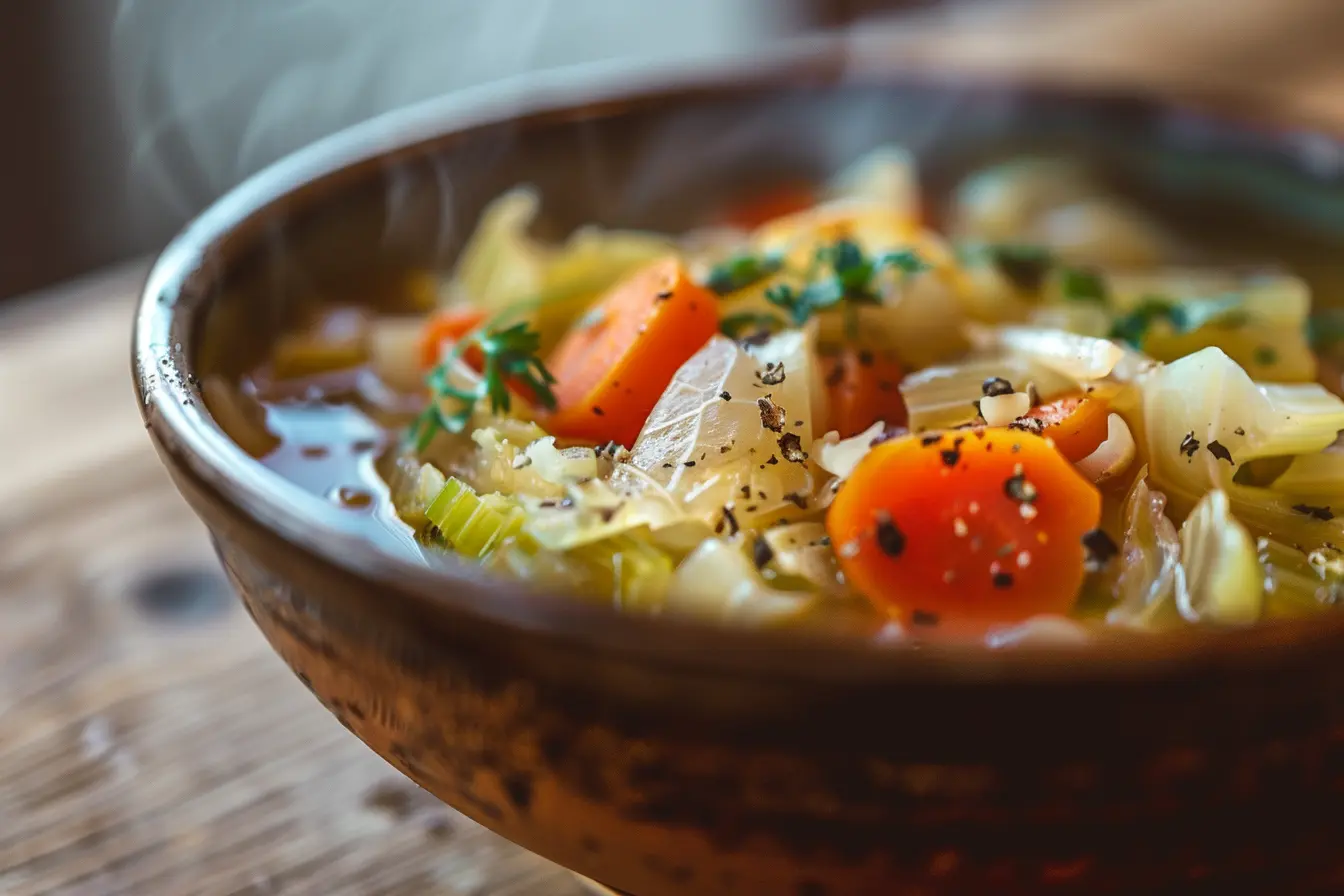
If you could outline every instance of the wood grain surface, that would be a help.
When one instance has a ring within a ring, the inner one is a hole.
[[[567,873],[514,847],[441,805],[394,772],[331,718],[270,651],[227,591],[201,528],[162,473],[137,415],[128,374],[128,330],[133,298],[145,268],[138,262],[12,305],[0,313],[0,895],[201,896],[284,894],[423,896],[576,896],[583,891]],[[958,56],[971,64],[1071,68],[1140,80],[1237,87],[1279,100],[1294,111],[1344,123],[1344,67],[1336,51],[1344,40],[1344,4],[1334,0],[1235,3],[1230,0],[1132,0],[1082,17],[1075,2],[1042,17],[1001,16],[997,23],[971,27],[953,44],[929,37],[948,21],[923,22],[905,39],[910,53]]]

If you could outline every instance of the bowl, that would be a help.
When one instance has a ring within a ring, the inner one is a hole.
[[[334,295],[381,295],[407,271],[448,266],[485,202],[519,181],[538,183],[556,233],[586,221],[677,229],[694,223],[707,207],[778,178],[819,177],[885,140],[908,143],[928,164],[934,186],[1007,149],[1060,149],[1095,157],[1133,188],[1198,227],[1236,221],[1228,240],[1262,240],[1265,231],[1293,234],[1282,250],[1318,260],[1344,244],[1344,143],[1327,133],[1208,97],[1171,101],[1050,83],[1006,84],[892,67],[882,55],[814,41],[759,57],[680,69],[590,67],[472,91],[399,112],[328,139],[255,176],[204,213],[167,248],[149,276],[134,326],[133,371],[148,431],[176,486],[209,528],[223,566],[260,630],[308,688],[352,732],[425,789],[498,833],[580,874],[637,896],[1015,893],[1329,892],[1344,881],[1339,793],[1344,780],[1344,615],[1229,632],[1199,630],[1143,638],[1110,633],[1085,649],[904,647],[818,634],[742,631],[640,616],[496,581],[468,565],[432,568],[371,542],[312,496],[257,464],[223,433],[200,397],[200,377],[247,370],[303,304]]]

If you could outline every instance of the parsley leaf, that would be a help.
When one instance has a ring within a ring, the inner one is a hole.
[[[1109,298],[1109,290],[1102,275],[1094,270],[1072,267],[1065,267],[1060,270],[1060,286],[1063,297],[1070,301],[1106,303]]]
[[[1144,341],[1153,323],[1160,320],[1166,321],[1177,334],[1186,334],[1216,322],[1224,326],[1241,326],[1247,321],[1241,306],[1243,300],[1241,294],[1229,294],[1205,299],[1194,299],[1177,302],[1162,296],[1145,296],[1131,312],[1114,319],[1109,338],[1125,342],[1137,349],[1142,349]]]
[[[1026,292],[1038,292],[1044,284],[1046,277],[1056,264],[1054,254],[1046,247],[1027,244],[992,244],[985,247],[985,253],[997,269],[1016,289]]]
[[[1325,309],[1314,313],[1308,317],[1305,326],[1307,339],[1313,351],[1321,351],[1335,346],[1344,341],[1344,309]]]
[[[752,285],[778,272],[783,267],[783,256],[776,254],[758,254],[742,253],[729,258],[711,268],[704,284],[707,288],[721,296],[730,294]]]
[[[765,291],[766,300],[784,310],[793,326],[802,326],[815,313],[834,308],[843,303],[849,308],[860,305],[876,305],[881,303],[881,296],[873,290],[872,279],[882,268],[892,268],[907,274],[927,270],[929,265],[911,250],[887,252],[873,258],[866,257],[859,245],[851,240],[842,239],[817,251],[818,261],[831,267],[832,274],[815,279],[800,289],[786,284],[776,284]]]
[[[482,399],[488,399],[492,413],[508,413],[512,402],[510,385],[521,386],[531,392],[537,403],[548,409],[554,409],[557,402],[551,387],[555,379],[539,358],[541,335],[522,322],[503,329],[483,328],[458,341],[449,357],[430,372],[426,381],[431,393],[429,404],[411,427],[409,437],[417,451],[423,451],[439,431],[462,432],[469,422],[476,403]],[[454,361],[471,345],[478,346],[484,359],[481,380],[472,388],[463,388],[450,383],[449,372]],[[455,403],[459,408],[450,412],[444,406]]]

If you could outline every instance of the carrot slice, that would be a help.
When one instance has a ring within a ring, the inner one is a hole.
[[[601,443],[611,440],[628,447],[633,444],[650,412],[678,369],[718,331],[717,300],[711,292],[693,282],[683,265],[673,256],[652,263],[614,286],[564,337],[546,364],[556,379],[557,409],[546,425],[555,435]]]
[[[891,426],[903,426],[908,418],[907,410],[898,386],[904,374],[902,366],[891,353],[852,348],[847,348],[839,354],[823,358],[824,373],[829,399],[829,411],[826,430],[837,430],[843,439],[856,435],[880,420]]]
[[[878,445],[859,463],[827,511],[827,529],[847,580],[880,608],[903,620],[918,635],[930,637],[980,637],[993,625],[1016,623],[1039,613],[1067,613],[1074,604],[1085,574],[1083,536],[1099,525],[1101,494],[1047,441],[1011,429],[980,429],[901,437]]]
[[[770,191],[750,198],[732,207],[724,218],[726,224],[748,230],[753,230],[771,220],[811,208],[816,202],[815,189],[809,184],[800,182],[777,187]]]
[[[1051,439],[1059,451],[1070,461],[1076,463],[1089,455],[1107,438],[1109,409],[1108,402],[1075,394],[1031,409],[1025,416],[1042,421],[1043,428],[1040,434]]]
[[[475,308],[454,308],[439,311],[431,315],[422,332],[419,343],[419,356],[422,367],[428,369],[439,363],[442,343],[449,341],[456,342],[482,325],[487,316],[486,311]],[[483,356],[478,348],[473,347],[464,352],[464,360],[478,371],[483,363]]]

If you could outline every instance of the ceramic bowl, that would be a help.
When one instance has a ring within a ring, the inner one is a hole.
[[[298,302],[360,285],[370,295],[408,270],[448,267],[485,202],[520,181],[539,185],[555,233],[588,221],[678,230],[728,199],[781,178],[819,178],[883,141],[903,142],[921,155],[936,191],[959,172],[1008,150],[1082,152],[1195,226],[1280,234],[1283,252],[1344,246],[1344,152],[1334,136],[1209,98],[1159,99],[1041,84],[1004,84],[892,69],[878,52],[865,56],[822,42],[761,57],[686,69],[587,68],[469,92],[397,113],[326,140],[248,181],[200,217],[165,251],[148,281],[135,323],[133,370],[148,430],[177,487],[210,529],[223,564],[260,630],[308,688],[359,738],[431,793],[504,836],[583,875],[638,896],[1032,893],[1332,892],[1343,883],[1344,615],[1242,631],[1103,638],[1085,649],[987,649],[859,643],[834,636],[742,631],[639,617],[493,580],[469,566],[434,568],[397,557],[329,518],[320,502],[249,459],[214,422],[197,388],[203,372],[238,373],[259,360]]]

